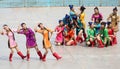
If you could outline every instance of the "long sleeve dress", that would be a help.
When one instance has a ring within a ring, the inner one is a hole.
[[[111,20],[111,23],[114,30],[114,32],[118,32],[119,30],[118,24],[119,18],[119,16],[118,15],[114,15],[113,13],[111,14],[110,14],[108,18],[112,19]]]
[[[59,33],[56,35],[56,37],[55,41],[59,43],[62,43],[63,41],[63,35],[64,27],[61,27],[57,26],[55,30],[57,30],[55,31]]]
[[[8,46],[9,48],[13,48],[17,47],[17,42],[16,44],[14,33],[16,31],[11,31],[7,33],[5,30],[3,33],[3,35],[7,35],[8,37]]]
[[[83,25],[84,30],[86,28],[85,17],[85,13],[81,13],[79,17],[80,20]]]
[[[93,40],[96,34],[96,29],[94,27],[93,29],[89,28],[87,31],[88,36],[86,40],[87,41],[91,40],[90,39],[91,37]]]
[[[103,17],[101,13],[97,14],[98,15],[94,14],[93,13],[91,20],[92,18],[92,21],[96,22],[96,19],[101,19],[102,21]]]
[[[108,31],[105,27],[104,29],[100,30],[100,32],[99,32],[101,36],[101,38],[103,42],[104,43],[106,39],[106,41],[109,45],[110,43],[110,39],[109,38]]]
[[[42,34],[43,36],[43,48],[46,48],[47,49],[52,47],[52,45],[50,41],[49,34],[49,32],[53,32],[53,31],[47,28],[42,29],[44,30],[39,29],[35,32],[37,32]]]
[[[18,31],[19,34],[24,34],[26,37],[26,47],[29,48],[35,48],[33,47],[37,46],[35,35],[33,31],[31,30],[33,29],[27,28],[27,30],[21,29],[19,33]]]

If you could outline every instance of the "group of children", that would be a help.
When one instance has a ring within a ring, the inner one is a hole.
[[[101,48],[106,47],[111,45],[112,46],[116,44],[117,44],[116,34],[119,30],[118,28],[118,24],[120,20],[120,19],[117,13],[117,7],[113,8],[113,12],[111,13],[107,19],[107,22],[103,22],[103,20],[102,22],[103,18],[102,14],[99,11],[98,7],[95,7],[94,9],[94,13],[91,18],[91,22],[88,22],[89,27],[86,31],[85,15],[85,14],[84,10],[87,9],[83,6],[80,7],[80,12],[79,14],[75,12],[73,5],[69,5],[70,10],[69,15],[67,13],[65,16],[62,20],[59,20],[59,24],[55,29],[56,33],[57,31],[56,40],[55,38],[56,45],[63,45],[63,44],[67,46],[74,46],[78,44],[79,43],[85,42],[86,44],[86,46],[93,47],[97,46],[97,47]],[[76,34],[75,32],[76,30]]]
[[[55,52],[54,51],[51,44],[50,39],[49,33],[51,33],[51,37],[53,32],[53,31],[45,27],[44,27],[42,23],[40,23],[36,26],[35,26],[34,30],[35,30],[35,32],[41,33],[43,36],[43,47],[45,50],[45,52],[43,56],[42,54],[38,47],[36,40],[35,34],[33,30],[32,29],[27,27],[25,23],[22,23],[21,26],[19,26],[17,30],[13,30],[8,27],[9,26],[5,24],[4,26],[3,24],[3,30],[1,31],[0,32],[1,35],[7,35],[8,37],[8,46],[11,51],[9,56],[9,60],[11,63],[14,51],[14,48],[16,50],[18,55],[23,59],[27,58],[27,61],[29,61],[30,57],[30,49],[33,48],[35,49],[40,59],[40,60],[45,61],[46,61],[46,57],[48,53],[48,49],[50,49],[50,51],[51,51],[53,56],[58,60],[62,58],[61,56],[60,56]],[[15,35],[14,34],[15,32],[19,34],[22,34],[26,36],[26,45],[27,53],[25,57],[19,49],[16,41],[15,40]]]
[[[32,29],[27,27],[25,23],[22,23],[21,26],[19,26],[17,30],[13,30],[8,27],[8,25],[3,25],[3,30],[1,31],[0,32],[1,35],[7,35],[8,37],[8,46],[11,51],[9,57],[9,61],[12,61],[13,53],[14,53],[14,49],[16,50],[18,55],[23,59],[27,58],[27,61],[29,61],[30,57],[30,49],[33,48],[35,49],[41,61],[46,61],[46,57],[48,53],[48,49],[50,49],[51,52],[54,57],[58,60],[62,58],[61,56],[60,56],[53,50],[52,45],[50,41],[51,35],[52,37],[53,32],[57,32],[55,41],[56,43],[56,45],[63,45],[63,44],[67,46],[74,46],[78,44],[78,43],[82,43],[85,42],[87,46],[92,47],[99,46],[97,47],[102,48],[106,46],[113,45],[117,44],[116,34],[119,30],[118,28],[118,24],[120,19],[117,13],[117,7],[113,8],[113,13],[110,14],[107,20],[108,20],[108,22],[104,22],[102,21],[103,17],[101,13],[99,13],[99,11],[98,7],[95,7],[94,10],[95,13],[92,15],[91,20],[93,21],[89,22],[88,23],[89,27],[86,32],[85,14],[84,10],[87,9],[83,6],[81,6],[80,9],[80,14],[77,14],[74,9],[73,5],[69,5],[70,9],[70,11],[69,16],[67,13],[65,16],[62,20],[59,20],[59,24],[55,29],[55,31],[50,30],[52,29],[47,28],[41,23],[35,26],[33,31]],[[17,42],[15,40],[15,36],[14,34],[15,32],[19,34],[22,34],[26,36],[26,45],[27,53],[25,57],[20,50],[19,50]],[[42,56],[42,54],[38,47],[36,40],[34,30],[35,32],[41,33],[43,35],[43,39],[42,44],[43,42],[43,47],[45,50],[45,52]]]

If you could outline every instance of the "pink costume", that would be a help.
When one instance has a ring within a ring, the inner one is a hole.
[[[61,27],[57,26],[55,30],[57,33],[55,41],[61,43],[63,42],[63,35],[64,27]]]
[[[8,36],[8,46],[9,48],[13,48],[17,46],[17,43],[15,41],[14,33],[12,33],[16,31],[11,31],[7,33],[7,32],[4,31],[3,34]]]

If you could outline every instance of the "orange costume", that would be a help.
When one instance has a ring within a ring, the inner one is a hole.
[[[43,47],[46,48],[51,48],[52,45],[51,44],[49,37],[49,32],[53,32],[53,31],[47,28],[43,28],[45,29],[41,29],[37,30],[37,32],[42,34],[43,36]]]
[[[66,36],[65,37],[65,41],[69,41],[69,40],[74,38],[74,30],[69,30],[71,31],[68,31]]]

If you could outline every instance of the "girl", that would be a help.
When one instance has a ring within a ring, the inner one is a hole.
[[[103,18],[102,14],[98,12],[100,11],[99,10],[98,7],[95,7],[94,10],[94,14],[93,14],[91,19],[95,24],[96,20],[97,19],[98,19],[102,20]]]
[[[8,47],[9,47],[11,51],[9,57],[9,61],[12,61],[12,57],[14,52],[14,48],[16,50],[18,55],[23,59],[27,56],[24,56],[19,49],[15,40],[14,32],[16,31],[12,31],[8,26],[9,25],[4,24],[6,25],[3,25],[3,28],[5,31],[0,32],[2,35],[7,35],[8,37]]]
[[[108,27],[107,25],[108,32],[110,39],[112,47],[114,44],[117,44],[116,34],[115,36],[114,32],[114,28],[113,30],[111,22],[107,22]]]
[[[67,27],[67,31],[68,29],[67,33],[64,34],[65,39],[63,40],[65,40],[65,44],[68,46],[75,45],[77,45],[74,35],[74,29],[71,24],[68,24]]]
[[[89,25],[90,27],[87,31],[88,36],[86,40],[87,41],[87,45],[93,47],[94,47],[95,41],[95,37],[96,31],[94,27],[94,24],[91,22],[89,22]]]
[[[71,20],[69,15],[67,13],[63,19],[64,26],[65,25],[66,25],[70,24],[72,20]]]
[[[50,49],[54,57],[58,60],[62,58],[63,57],[61,57],[55,52],[54,52],[50,41],[50,37],[52,36],[53,31],[52,31],[49,29],[45,27],[44,27],[42,23],[39,23],[38,25],[39,29],[37,29],[37,26],[34,28],[35,32],[41,33],[43,36],[43,46],[45,50],[45,52],[42,59],[44,61],[46,61],[46,57],[48,53],[48,49]],[[51,33],[51,35],[49,38],[49,33]]]
[[[75,24],[76,30],[76,36],[77,34],[76,40],[81,43],[83,42],[83,41],[82,34],[84,38],[85,41],[87,37],[86,38],[85,28],[84,30],[83,25],[79,19],[77,19],[77,16],[73,16],[73,24]]]
[[[94,26],[96,31],[96,35],[99,33],[101,25],[100,23],[100,19],[96,19],[96,23],[95,21]]]
[[[19,26],[18,29],[18,33],[20,34],[24,34],[26,37],[26,41],[27,55],[27,61],[29,61],[30,57],[30,49],[33,48],[35,49],[37,53],[41,60],[42,58],[42,54],[40,50],[38,48],[36,41],[35,35],[33,31],[29,28],[28,29],[25,23],[22,23],[21,25],[22,29],[21,30]]]
[[[111,13],[107,19],[108,21],[111,20],[111,24],[113,25],[111,25],[114,30],[115,33],[119,31],[118,22],[119,24],[120,18],[117,13],[118,10],[116,6],[114,9],[113,7],[113,13]]]
[[[55,29],[55,30],[57,33],[56,40],[54,41],[58,44],[55,45],[62,45],[63,41],[63,33],[64,29],[63,22],[62,20],[59,20],[59,24]]]
[[[109,40],[108,30],[106,28],[106,22],[102,22],[101,24],[101,28],[99,34],[97,36],[97,40],[99,44],[98,48],[99,46],[99,48],[103,48],[103,47],[108,45],[110,43]]]
[[[73,17],[74,16],[76,15],[74,8],[74,6],[73,5],[69,5],[70,11],[69,13],[71,21]]]
[[[85,20],[85,15],[84,10],[87,9],[83,6],[81,6],[80,9],[81,12],[79,18],[82,24],[83,24],[83,28],[85,29],[86,28],[86,24],[84,18]]]

